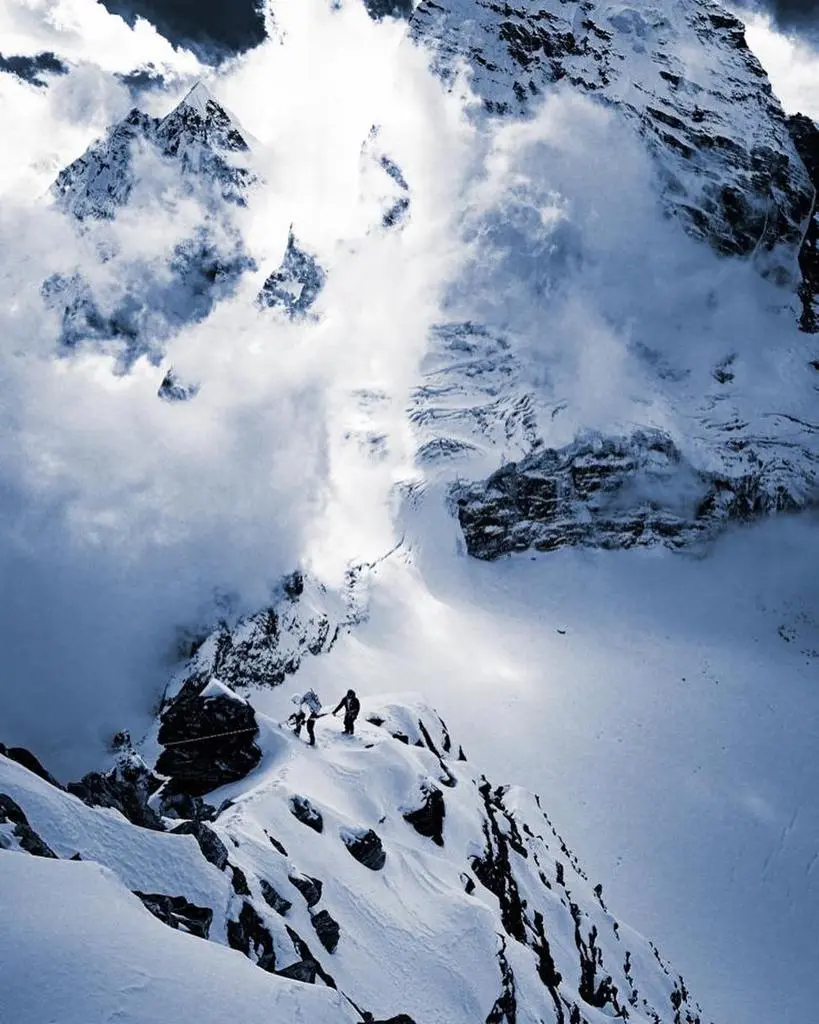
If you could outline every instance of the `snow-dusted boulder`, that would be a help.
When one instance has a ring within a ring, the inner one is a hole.
[[[165,748],[157,761],[156,772],[169,778],[163,790],[163,800],[179,793],[197,798],[221,786],[245,777],[261,760],[261,752],[255,741],[259,730],[253,709],[247,702],[216,681],[212,681],[198,693],[185,688],[163,710],[157,740]]]

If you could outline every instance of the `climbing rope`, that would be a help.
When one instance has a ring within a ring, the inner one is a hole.
[[[167,742],[161,745],[167,747],[172,747],[194,743],[227,736],[258,732],[258,726],[242,729],[229,731],[177,741]]]

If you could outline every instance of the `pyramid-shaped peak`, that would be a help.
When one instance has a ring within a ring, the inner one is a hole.
[[[204,83],[200,79],[184,97],[178,106],[184,105],[193,109],[203,117],[207,116],[207,112],[208,103],[212,103],[221,106]]]

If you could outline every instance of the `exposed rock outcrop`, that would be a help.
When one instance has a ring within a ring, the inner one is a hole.
[[[304,875],[288,875],[290,883],[303,895],[309,909],[315,906],[321,899],[323,888],[323,883],[319,879]]]
[[[404,812],[403,817],[418,833],[432,839],[438,846],[444,846],[443,829],[446,808],[443,793],[437,787],[426,781],[421,787],[422,805],[416,809]]]
[[[342,627],[342,618],[335,609],[333,596],[321,585],[297,571],[284,578],[277,598],[265,609],[239,619],[233,626],[223,623],[204,637],[193,638],[185,653],[188,659],[173,682],[173,693],[203,687],[216,678],[235,692],[251,686],[278,686],[296,672],[305,659],[327,653],[332,649]]]
[[[333,953],[338,945],[340,934],[340,926],[330,914],[327,910],[321,910],[311,916],[312,924],[321,943],[328,952]]]
[[[693,469],[670,438],[658,431],[637,431],[629,437],[587,436],[564,448],[539,450],[519,462],[506,464],[484,482],[454,486],[452,494],[469,553],[484,560],[529,549],[548,552],[564,546],[592,546],[612,549],[661,544],[677,549],[713,535],[730,521],[749,521],[773,512],[795,511],[816,499],[810,488],[792,493],[777,477],[774,464],[760,465],[756,473],[730,478]]]
[[[296,795],[290,799],[289,804],[291,812],[300,822],[318,833],[323,832],[323,818],[321,814],[306,797]]]
[[[188,901],[183,897],[173,897],[161,894],[143,893],[135,890],[135,894],[152,914],[171,928],[181,930],[204,939],[208,939],[214,912],[209,908],[198,907]]]
[[[373,871],[378,871],[382,869],[386,861],[386,856],[381,839],[372,829],[343,829],[340,834],[344,844],[352,856],[366,867]]]
[[[159,774],[170,777],[162,794],[182,792],[194,796],[200,796],[218,787],[245,777],[261,760],[261,752],[255,742],[259,730],[252,707],[225,687],[212,683],[199,693],[184,689],[162,712],[158,740],[165,748],[157,762],[156,769]]]
[[[819,203],[815,195],[812,214],[808,223],[799,258],[802,277],[800,292],[803,309],[800,327],[808,333],[819,333]],[[791,136],[808,172],[815,190],[819,191],[819,125],[806,116],[797,114],[788,119]]]
[[[10,797],[0,792],[0,849],[18,849],[35,856],[55,859],[56,855],[31,826],[22,808]]]
[[[301,247],[291,229],[281,266],[267,278],[256,300],[258,308],[283,310],[292,320],[305,317],[317,299],[325,284],[326,276],[316,257]]]

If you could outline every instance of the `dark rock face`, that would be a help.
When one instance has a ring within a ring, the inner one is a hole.
[[[564,546],[593,546],[611,549],[662,544],[676,549],[713,535],[730,520],[750,521],[772,512],[797,510],[805,503],[804,495],[792,494],[776,481],[769,485],[763,464],[757,474],[728,479],[692,469],[668,436],[657,431],[639,431],[627,438],[588,436],[562,449],[545,449],[501,468],[484,483],[456,486],[452,492],[469,553],[485,560],[532,548],[548,552]]]
[[[260,879],[260,886],[264,900],[267,904],[279,914],[284,915],[291,909],[292,903],[281,896],[275,888],[266,879]]]
[[[162,784],[162,780],[155,775],[138,755],[133,753],[125,757],[111,770],[104,774],[96,772],[89,773],[76,783],[69,783],[66,789],[89,806],[106,807],[118,810],[131,822],[142,827],[162,831],[163,825],[160,817],[148,802],[150,798]]]
[[[173,369],[169,368],[162,381],[157,393],[159,398],[168,402],[182,402],[191,400],[198,394],[199,386],[195,384],[187,384],[183,383]]]
[[[708,240],[720,253],[754,255],[787,277],[789,256],[766,258],[783,245],[792,253],[801,242],[802,224],[810,209],[811,189],[788,133],[785,115],[758,60],[747,47],[742,23],[708,0],[666,7],[621,9],[591,0],[545,0],[499,4],[492,0],[421,0],[411,18],[411,33],[437,48],[439,71],[449,78],[460,60],[467,60],[472,71],[471,86],[491,114],[528,114],[557,83],[569,85],[620,111],[648,145],[664,183],[664,201],[690,233]]]
[[[329,973],[325,971],[321,964],[313,954],[304,939],[290,927],[286,925],[286,930],[295,951],[300,960],[302,966],[297,969],[301,972],[313,972],[313,981],[317,975],[329,988],[338,988],[334,979]]]
[[[444,846],[443,833],[443,827],[446,810],[445,801],[441,790],[429,783],[424,783],[421,788],[422,805],[418,809],[403,813],[404,819],[421,835],[431,838],[439,846]]]
[[[815,198],[812,212],[800,253],[800,267],[802,274],[802,283],[800,290],[803,312],[800,324],[801,329],[809,333],[819,333],[819,204]],[[793,115],[788,121],[791,134],[797,150],[804,163],[815,189],[819,191],[819,126],[809,118],[803,115]]]
[[[204,858],[220,870],[224,870],[228,863],[228,851],[224,844],[214,830],[204,823],[197,821],[185,821],[171,831],[175,834],[189,834],[195,837]]]
[[[289,875],[289,880],[299,891],[306,901],[308,908],[313,908],[320,900],[322,895],[323,887],[321,880],[304,875]]]
[[[380,20],[385,17],[402,18],[407,19],[411,16],[413,9],[413,4],[412,0],[364,0],[364,4],[371,17],[375,20]]]
[[[300,247],[291,229],[283,261],[279,268],[267,278],[256,300],[259,308],[283,310],[291,319],[299,319],[306,316],[323,288],[326,280],[326,274],[315,257]]]
[[[366,830],[342,830],[341,838],[351,855],[370,870],[377,871],[383,869],[386,859],[386,854],[379,836],[371,829]]]
[[[275,971],[276,963],[273,939],[261,918],[249,902],[244,900],[238,919],[227,921],[227,934],[229,944],[233,949],[237,949],[263,969],[271,973]]]
[[[214,911],[209,908],[202,908],[190,903],[182,897],[172,897],[161,894],[151,894],[134,891],[136,895],[153,915],[170,927],[206,939],[208,939]]]
[[[138,18],[144,18],[177,47],[193,50],[201,62],[215,64],[262,43],[266,37],[264,20],[259,5],[253,0],[236,0],[228,7],[221,4],[201,4],[191,5],[185,2],[161,0],[102,0],[103,6],[112,13],[121,16],[132,28]]]
[[[11,831],[20,849],[32,855],[45,858],[58,859],[56,855],[31,827],[25,814],[16,802],[6,795],[0,793],[0,825],[11,825]],[[8,841],[0,831],[0,849],[4,848]]]
[[[162,713],[158,740],[165,747],[156,764],[157,773],[171,777],[166,789],[171,793],[180,792],[195,796],[200,796],[218,787],[245,777],[261,761],[261,752],[253,740],[259,732],[252,706],[237,698],[222,694],[204,697],[183,689],[179,695]]]
[[[485,1024],[516,1024],[517,1016],[517,1007],[516,988],[514,974],[506,956],[506,941],[501,939],[501,948],[498,952],[498,959],[501,977],[501,992],[485,1020]]]
[[[276,972],[279,976],[304,983],[309,984],[314,984],[317,976],[317,963],[313,960],[300,960]]]
[[[312,804],[307,798],[299,796],[293,796],[289,803],[291,812],[298,820],[310,828],[319,833],[323,832],[323,818],[321,814]]]
[[[332,917],[327,910],[321,910],[312,916],[312,924],[321,943],[328,952],[333,953],[337,947],[340,936],[340,929],[339,925]]]

